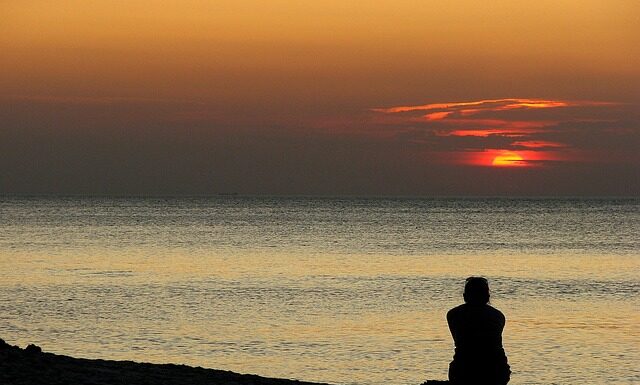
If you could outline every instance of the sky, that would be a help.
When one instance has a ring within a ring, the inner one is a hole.
[[[455,196],[640,196],[640,2],[633,0],[442,1],[382,0],[366,2],[314,1],[95,0],[91,1],[0,0],[0,194],[173,195],[243,194]]]

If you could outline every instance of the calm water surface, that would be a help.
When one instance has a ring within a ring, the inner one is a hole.
[[[418,384],[426,379],[445,379],[453,347],[444,316],[448,309],[460,303],[464,277],[471,275],[489,276],[493,292],[492,303],[506,314],[505,346],[513,371],[512,384],[640,384],[640,311],[640,199],[376,199],[260,198],[238,197],[154,199],[132,198],[0,198],[0,337],[13,344],[36,343],[48,351],[83,357],[182,363],[263,375],[348,384]]]

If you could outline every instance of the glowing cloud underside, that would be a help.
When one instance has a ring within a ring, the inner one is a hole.
[[[443,152],[453,153],[454,162],[472,165],[502,167],[539,167],[552,162],[571,160],[571,146],[561,141],[545,139],[562,124],[580,119],[554,112],[570,108],[579,110],[584,109],[604,108],[617,105],[616,103],[592,101],[576,101],[522,98],[505,98],[474,101],[442,103],[434,103],[412,106],[401,106],[372,109],[387,116],[395,116],[394,123],[405,121],[414,131],[420,130],[434,142],[439,142],[433,139],[439,137],[450,147],[460,142],[459,150],[444,149]],[[439,152],[438,148],[430,152]],[[451,138],[445,142],[443,138]],[[466,146],[465,143],[474,143]]]

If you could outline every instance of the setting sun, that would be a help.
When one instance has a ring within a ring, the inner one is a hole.
[[[520,166],[524,165],[524,161],[523,157],[518,154],[514,152],[504,152],[497,156],[493,159],[492,164],[494,166],[510,167],[511,166]]]

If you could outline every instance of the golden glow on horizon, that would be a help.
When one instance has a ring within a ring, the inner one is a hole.
[[[545,167],[545,163],[566,160],[568,155],[553,151],[520,150],[516,151],[504,149],[486,149],[478,151],[464,151],[443,153],[444,157],[442,159],[443,163],[455,164],[479,167],[485,167],[498,169],[517,168]]]
[[[492,162],[492,166],[505,167],[509,167],[522,166],[526,163],[523,162],[524,160],[517,152],[506,151],[501,154],[495,157]]]

